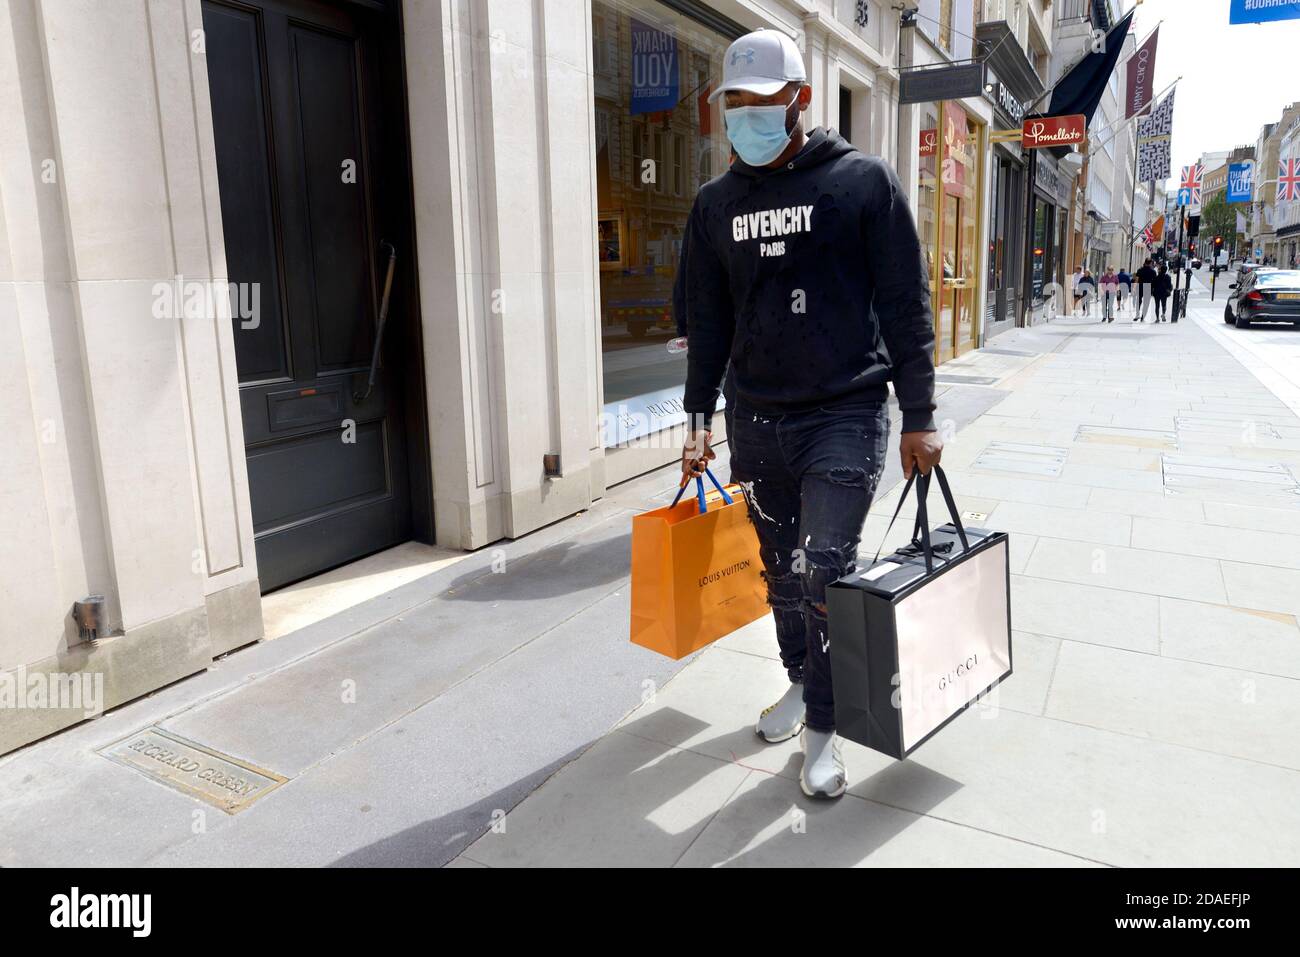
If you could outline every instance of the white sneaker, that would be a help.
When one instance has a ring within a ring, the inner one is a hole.
[[[802,698],[803,688],[802,683],[792,683],[779,701],[763,710],[754,730],[758,736],[769,743],[775,743],[787,740],[800,732],[804,728],[805,710]]]
[[[817,732],[805,728],[801,737],[801,746],[804,756],[804,763],[800,773],[800,785],[804,794],[811,798],[831,799],[839,797],[846,789],[846,771],[842,756],[840,739],[832,732]]]

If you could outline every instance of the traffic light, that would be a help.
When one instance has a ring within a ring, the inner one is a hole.
[[[1216,254],[1223,248],[1224,241],[1222,236],[1215,236],[1213,242],[1214,250]]]

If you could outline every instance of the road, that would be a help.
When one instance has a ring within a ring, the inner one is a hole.
[[[1189,314],[1189,318],[1203,326],[1216,341],[1259,377],[1261,381],[1295,412],[1300,415],[1300,328],[1278,324],[1255,325],[1243,331],[1222,322],[1222,304],[1226,304],[1231,283],[1236,281],[1235,270],[1220,274],[1215,285],[1214,309],[1201,309]],[[1193,277],[1194,289],[1210,290],[1211,278],[1209,266],[1203,266]]]

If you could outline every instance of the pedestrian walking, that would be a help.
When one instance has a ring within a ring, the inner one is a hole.
[[[1108,265],[1100,278],[1100,285],[1102,300],[1102,322],[1114,322],[1115,303],[1118,286],[1118,278],[1112,265]]]
[[[1078,283],[1082,304],[1081,315],[1086,317],[1091,315],[1093,303],[1096,297],[1097,283],[1090,270],[1085,266]]]
[[[1131,293],[1132,277],[1122,265],[1117,275],[1117,294],[1116,299],[1117,313],[1122,312],[1126,298],[1127,297],[1131,299]]]
[[[1071,291],[1072,297],[1071,314],[1075,315],[1079,314],[1081,301],[1085,295],[1082,284],[1084,273],[1084,267],[1080,264],[1071,276]]]
[[[1155,303],[1156,322],[1167,321],[1165,314],[1167,303],[1173,290],[1172,278],[1166,266],[1161,264],[1156,278],[1153,285],[1153,296]]]
[[[1154,285],[1157,275],[1151,258],[1147,258],[1135,274],[1137,289],[1137,302],[1133,321],[1143,323],[1152,297]]]
[[[900,449],[904,474],[929,473],[943,449],[934,425],[933,320],[921,246],[906,194],[894,170],[879,157],[865,155],[833,131],[818,128],[805,135],[799,119],[813,99],[799,47],[780,30],[759,30],[734,41],[723,58],[723,80],[710,98],[725,97],[725,130],[738,155],[728,171],[701,187],[688,220],[686,302],[689,342],[684,408],[690,416],[681,483],[702,475],[712,453],[710,424],[725,366],[732,360],[736,397],[732,451],[758,541],[783,664],[792,685],[781,699],[761,712],[754,730],[763,741],[781,741],[799,735],[804,757],[799,786],[808,796],[832,798],[845,792],[846,774],[835,730],[825,588],[855,568],[860,533],[882,472],[888,439],[888,383],[892,380],[902,417]]]

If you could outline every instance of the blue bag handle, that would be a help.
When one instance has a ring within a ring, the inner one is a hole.
[[[725,504],[733,504],[734,499],[720,484],[711,471],[706,467],[706,474],[714,486],[719,492]],[[697,497],[699,513],[703,515],[706,511],[706,501],[702,477],[696,477]],[[682,484],[670,507],[676,506],[687,486]]]

